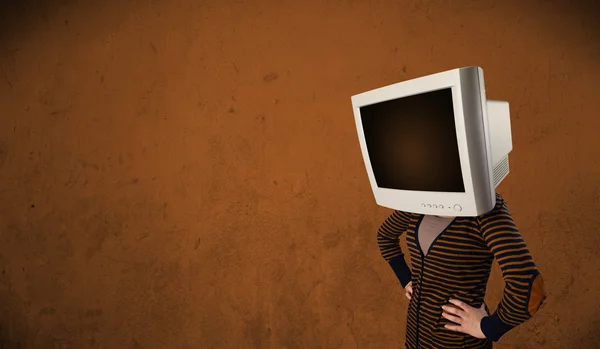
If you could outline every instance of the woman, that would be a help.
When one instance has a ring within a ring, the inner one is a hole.
[[[546,298],[543,279],[534,262],[523,239],[513,221],[503,197],[496,192],[496,205],[492,211],[476,217],[447,217],[429,216],[399,211],[394,211],[379,228],[377,238],[382,256],[388,261],[406,292],[409,302],[405,344],[407,349],[426,348],[466,348],[471,349],[492,348],[492,343],[498,341],[506,332],[526,321],[535,314]],[[490,315],[484,299],[488,279],[494,258],[500,267],[505,284],[503,296],[494,313]],[[410,255],[412,270],[407,264],[399,244],[399,237],[405,232]]]

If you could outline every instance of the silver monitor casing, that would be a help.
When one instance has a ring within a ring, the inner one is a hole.
[[[503,101],[487,101],[482,68],[473,66],[446,71],[394,84],[352,96],[352,101],[359,141],[366,169],[377,204],[389,208],[415,213],[450,216],[477,216],[490,211],[495,205],[495,189],[506,177],[509,171],[508,162],[508,154],[512,149],[512,138],[510,134],[510,123],[508,103]],[[445,88],[452,88],[455,121],[461,166],[466,193],[455,193],[401,190],[382,188],[377,186],[371,165],[362,126],[360,108],[368,105]]]

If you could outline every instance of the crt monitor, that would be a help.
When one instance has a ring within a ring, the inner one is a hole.
[[[508,103],[503,101],[490,101],[486,99],[483,71],[480,67],[465,67],[417,78],[351,96],[360,147],[370,182],[376,201],[379,205],[398,210],[417,213],[450,216],[476,216],[490,211],[495,206],[495,189],[509,173],[508,155],[512,149],[512,143]]]

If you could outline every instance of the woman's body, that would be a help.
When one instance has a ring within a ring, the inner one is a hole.
[[[492,342],[498,340],[504,333],[529,319],[538,309],[545,298],[543,281],[520,234],[513,221],[501,195],[496,194],[496,206],[491,212],[475,217],[458,217],[445,220],[431,221],[423,225],[421,232],[441,227],[442,231],[431,237],[419,239],[419,229],[426,216],[399,211],[394,211],[378,230],[378,242],[382,254],[392,267],[410,299],[407,317],[406,349],[421,348],[469,348],[476,349],[492,347]],[[495,313],[488,316],[489,310],[484,303],[485,290],[494,258],[499,263],[506,286],[503,297]],[[399,238],[405,231],[411,258],[412,270],[407,265],[399,245]],[[465,312],[460,313],[448,307],[450,300],[459,300]],[[456,328],[449,318],[462,323],[462,327]],[[446,308],[447,315],[443,315],[442,305]],[[463,318],[452,317],[458,315]]]

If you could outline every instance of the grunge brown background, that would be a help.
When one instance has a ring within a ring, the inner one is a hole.
[[[600,184],[600,48],[596,9],[582,1],[215,1],[2,1],[0,16],[0,348],[195,348],[402,348],[407,301],[391,269],[379,255],[375,231],[390,211],[375,205],[360,152],[349,96],[399,81],[463,66],[480,65],[485,71],[488,98],[510,101],[514,148],[511,154],[511,173],[500,188],[547,283],[548,302],[532,320],[506,334],[497,348],[595,348],[600,340],[599,266]],[[486,300],[494,310],[504,285],[495,263]]]

